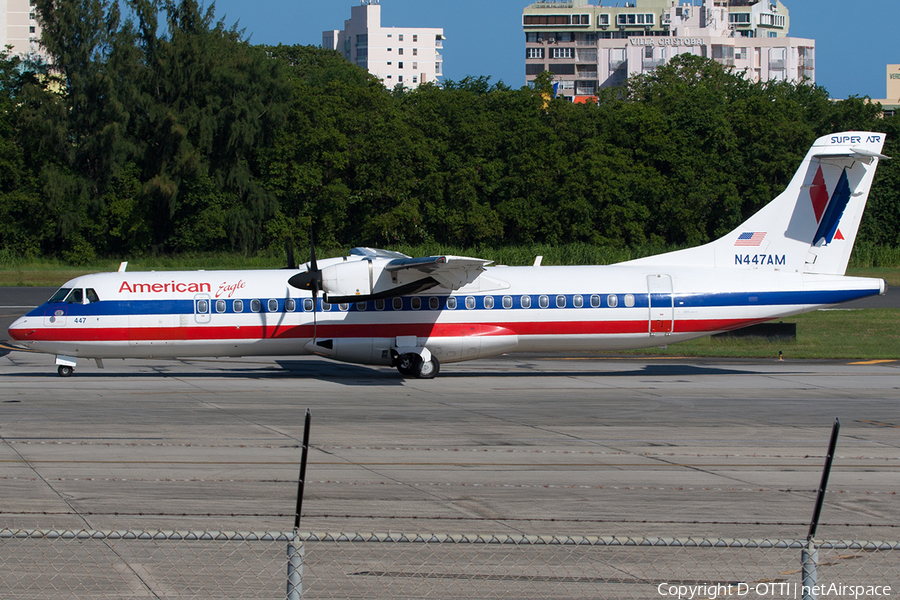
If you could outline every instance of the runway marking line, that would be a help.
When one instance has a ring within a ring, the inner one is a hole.
[[[870,365],[888,363],[897,362],[897,359],[879,359],[875,360],[863,361],[847,363],[850,365]]]

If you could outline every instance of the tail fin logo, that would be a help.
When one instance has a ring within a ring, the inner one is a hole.
[[[841,240],[845,239],[838,227],[841,218],[851,197],[849,182],[845,169],[842,173],[834,192],[829,201],[829,194],[821,166],[819,166],[810,189],[810,197],[818,226],[812,241],[813,245],[820,246],[824,244],[830,244],[834,239]]]

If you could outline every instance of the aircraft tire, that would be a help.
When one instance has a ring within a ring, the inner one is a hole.
[[[424,361],[420,358],[418,362],[418,367],[416,377],[420,379],[433,379],[439,372],[440,368],[440,364],[437,358],[433,354],[429,361]]]
[[[58,373],[60,377],[71,377],[74,372],[74,368],[70,366],[64,365],[60,365],[58,368]]]

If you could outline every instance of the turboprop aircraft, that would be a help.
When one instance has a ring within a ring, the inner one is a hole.
[[[383,250],[356,248],[348,256],[317,261],[314,256],[300,273],[283,270],[101,273],[78,277],[64,284],[48,301],[17,320],[9,329],[11,337],[30,349],[55,355],[60,376],[71,376],[78,358],[101,360],[110,358],[207,357],[316,354],[345,362],[396,367],[404,377],[433,378],[441,365],[511,352],[615,350],[660,346],[788,316],[886,291],[884,280],[844,276],[874,175],[886,137],[881,133],[843,132],[817,139],[784,192],[730,233],[707,245],[606,266],[491,266],[491,261],[447,255],[415,258]]]

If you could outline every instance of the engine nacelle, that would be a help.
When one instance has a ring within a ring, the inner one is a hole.
[[[357,260],[355,261],[344,262],[328,266],[322,269],[322,285],[325,292],[328,296],[338,297],[357,296],[368,296],[374,293],[375,271],[375,266],[371,260]],[[384,269],[382,265],[379,271]]]

